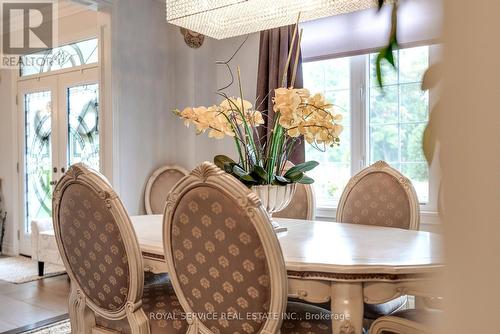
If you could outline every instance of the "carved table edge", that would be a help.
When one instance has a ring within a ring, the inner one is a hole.
[[[422,280],[427,279],[434,276],[431,274],[390,274],[384,273],[380,274],[364,273],[333,273],[296,271],[292,271],[288,270],[288,278],[293,278],[305,280],[315,280],[342,281],[364,281],[362,282],[371,281],[393,281]]]
[[[418,280],[431,278],[434,276],[428,273],[412,274],[390,274],[384,273],[380,274],[366,273],[329,273],[313,271],[299,271],[287,270],[288,278],[292,278],[305,280],[350,281],[395,281]],[[164,261],[165,259],[164,255],[143,251],[142,256],[147,259],[150,259]]]

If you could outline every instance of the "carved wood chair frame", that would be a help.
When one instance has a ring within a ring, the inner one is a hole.
[[[71,166],[57,184],[53,194],[53,218],[56,240],[63,261],[71,281],[71,292],[69,300],[69,314],[73,333],[109,333],[96,327],[95,314],[112,321],[127,318],[131,329],[132,333],[150,333],[149,322],[142,308],[142,299],[144,280],[142,257],[138,241],[129,217],[121,201],[105,178],[99,173],[80,163]],[[69,259],[63,246],[60,230],[59,210],[62,196],[66,188],[74,184],[79,184],[91,189],[101,199],[106,202],[106,206],[115,221],[121,235],[128,260],[129,272],[129,288],[125,304],[119,309],[112,312],[98,306],[85,293],[79,284],[75,274],[71,269]]]
[[[188,317],[189,333],[213,334],[196,316],[189,304],[182,291],[179,279],[177,275],[171,248],[173,217],[179,202],[186,193],[200,186],[213,188],[230,198],[247,216],[255,228],[260,239],[265,253],[269,270],[271,296],[269,310],[270,314],[281,314],[285,311],[287,303],[287,282],[286,269],[281,248],[268,216],[258,197],[234,177],[226,173],[211,163],[204,162],[176,185],[169,195],[165,210],[163,226],[163,237],[166,262],[173,286],[181,305],[186,313],[194,316]],[[269,316],[261,329],[260,334],[274,334],[280,332],[281,320]]]
[[[417,194],[410,180],[403,175],[397,170],[391,167],[390,165],[383,161],[378,161],[370,166],[362,170],[350,179],[341,196],[336,213],[336,221],[341,222],[349,194],[362,179],[372,173],[385,173],[395,178],[404,190],[409,201],[410,213],[410,217],[409,230],[418,230],[420,223],[420,207]]]

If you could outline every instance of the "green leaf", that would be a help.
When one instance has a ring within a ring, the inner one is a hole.
[[[225,165],[236,164],[236,162],[230,158],[224,155],[218,155],[214,157],[214,164],[225,171]]]
[[[291,183],[291,179],[290,181],[289,179],[282,176],[276,175],[275,174],[275,179],[277,184],[284,185]]]
[[[304,177],[304,173],[302,172],[298,172],[285,177],[287,178],[293,183],[297,182],[303,178]]]
[[[398,24],[397,12],[398,10],[398,4],[396,1],[393,5],[391,17],[391,29],[387,46],[381,49],[377,57],[376,62],[376,71],[377,81],[380,88],[382,88],[383,82],[381,67],[381,63],[384,59],[388,61],[395,69],[396,67],[393,54],[393,50],[398,48],[397,32]],[[379,1],[379,9],[381,8],[381,4],[380,0]]]
[[[376,70],[377,82],[379,87],[382,87],[383,83],[381,69],[381,62],[384,57],[383,52],[385,52],[385,49],[382,49],[377,56],[376,63]]]
[[[300,173],[304,173],[313,169],[317,167],[320,164],[316,161],[308,161],[294,166],[289,169],[284,175],[284,177],[292,179],[290,177]]]
[[[255,179],[248,173],[242,168],[238,165],[234,165],[232,170],[235,175],[236,176],[243,182],[252,184],[256,183]]]
[[[312,179],[312,178],[305,175],[303,175],[303,177],[298,181],[297,182],[297,183],[306,184],[312,184],[314,183],[314,179]]]
[[[264,168],[258,165],[255,165],[253,168],[252,172],[250,174],[254,179],[258,180],[260,184],[264,184],[267,182],[268,178],[268,174]]]

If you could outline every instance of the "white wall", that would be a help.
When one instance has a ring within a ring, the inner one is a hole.
[[[175,69],[170,48],[172,32],[165,23],[164,6],[161,2],[150,0],[141,1],[121,0],[114,7],[112,13],[112,47],[113,103],[116,159],[114,163],[114,183],[130,214],[137,214],[143,212],[143,191],[146,180],[152,170],[167,161],[170,144],[170,134],[166,127],[170,118],[168,110],[172,107],[171,99],[173,95],[173,73]]]
[[[16,231],[14,223],[17,217],[14,210],[16,197],[16,184],[17,180],[16,175],[16,140],[15,124],[13,108],[13,83],[12,78],[15,74],[13,70],[2,69],[0,72],[0,172],[1,188],[4,208],[7,212],[6,234],[4,238],[3,253],[11,254],[15,252],[17,248],[17,242]]]
[[[210,105],[222,101],[214,92],[225,82],[227,74],[223,67],[215,65],[215,61],[228,59],[240,44],[242,38],[219,41],[207,38],[200,49],[192,49],[186,45],[178,27],[167,24],[165,20],[165,7],[163,2],[148,0],[141,2],[130,0],[120,0],[113,9],[112,16],[113,83],[115,147],[118,151],[114,166],[114,185],[130,214],[139,214],[144,212],[144,190],[147,179],[153,170],[164,164],[178,164],[190,170],[205,160],[212,161],[215,154],[234,155],[232,140],[211,140],[205,135],[196,136],[193,128],[186,128],[181,120],[170,112],[175,108],[182,109],[187,106]],[[253,34],[233,62],[232,66],[241,65],[246,98],[253,101],[255,98],[258,56],[258,34]],[[235,85],[228,93],[232,95],[238,93]]]

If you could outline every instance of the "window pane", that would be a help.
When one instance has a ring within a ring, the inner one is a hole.
[[[325,98],[329,101],[334,104],[334,109],[335,113],[341,114],[343,117],[342,124],[345,128],[345,126],[350,126],[350,116],[349,112],[350,100],[350,90],[341,90],[337,91],[330,91],[325,93]]]
[[[422,144],[423,132],[425,128],[426,124],[424,123],[416,123],[412,124],[401,124],[400,130],[401,150],[401,162],[426,162],[423,154]]]
[[[68,88],[68,117],[69,121],[68,128],[68,161],[70,165],[80,162],[84,162],[94,169],[99,170],[99,135],[98,88],[97,84],[85,85]]]
[[[403,49],[395,52],[398,66],[397,70],[384,74],[388,79],[384,81],[383,91],[377,87],[376,77],[370,71],[369,106],[369,128],[368,143],[370,163],[380,160],[386,161],[393,167],[399,170],[411,180],[415,187],[421,204],[427,202],[429,195],[428,167],[425,161],[422,149],[422,135],[428,120],[429,110],[428,92],[421,92],[421,82],[423,74],[428,66],[428,47],[419,47],[417,48]],[[373,62],[376,55],[372,54],[371,59],[370,70],[374,68]]]
[[[380,160],[383,160],[389,163],[395,163],[399,162],[399,130],[398,125],[378,125],[376,126],[370,126],[369,132],[370,150],[370,160],[373,162]]]
[[[52,180],[52,99],[50,90],[42,92],[32,93],[24,95],[25,123],[25,145],[24,149],[25,155],[25,201],[26,210],[25,223],[25,231],[30,233],[31,229],[31,221],[35,219],[51,217],[52,201],[52,188],[50,184]]]
[[[404,84],[400,85],[400,104],[401,122],[427,122],[428,120],[429,109],[428,92],[423,92],[421,89],[421,83],[415,84]]]
[[[326,91],[331,90],[343,90],[350,89],[350,63],[349,58],[341,58],[337,59],[328,60],[324,61],[325,84],[324,86]]]
[[[63,69],[90,64],[98,62],[98,39],[91,39],[89,40],[83,41],[54,48],[48,51],[27,55],[21,57],[21,76],[24,76],[43,73]]]
[[[428,56],[428,49],[427,45],[422,47],[413,48],[407,49],[403,49],[399,50],[399,66],[400,76],[399,81],[400,83],[417,82],[421,82],[423,74],[429,65]]]
[[[401,163],[401,172],[411,180],[414,187],[417,193],[420,203],[427,203],[429,199],[429,173],[428,166],[426,162],[422,163]]]
[[[371,88],[369,97],[370,101],[370,110],[369,114],[370,124],[387,124],[389,123],[394,124],[398,123],[398,86],[387,86],[382,90],[379,88]]]
[[[308,62],[303,64],[304,80],[304,87],[308,88],[312,93],[320,92],[325,94],[326,99],[330,102],[334,104],[335,112],[342,114],[344,118],[342,122],[344,130],[340,137],[341,141],[339,147],[328,147],[320,151],[310,145],[306,145],[306,160],[316,160],[321,164],[315,169],[308,173],[315,181],[314,186],[318,206],[323,207],[336,205],[344,188],[351,176],[351,130],[350,125],[351,121],[350,106],[350,58],[340,58],[321,61]]]

